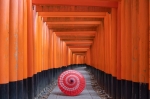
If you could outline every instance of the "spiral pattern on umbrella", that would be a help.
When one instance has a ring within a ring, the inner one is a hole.
[[[72,70],[68,70],[64,72],[59,76],[58,81],[58,85],[61,91],[65,94],[70,96],[74,96],[80,94],[83,90],[85,87],[85,80],[82,74],[81,75],[78,71]]]

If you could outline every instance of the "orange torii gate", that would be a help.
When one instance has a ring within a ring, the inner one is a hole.
[[[63,0],[65,1],[57,0],[53,1],[47,0],[0,0],[0,99],[17,99],[34,99],[44,87],[55,80],[62,71],[78,66],[85,66],[92,71],[99,83],[108,94],[115,99],[147,99],[150,97],[149,92],[150,88],[149,71],[149,50],[150,4],[148,0],[98,0],[78,0],[70,2],[69,0]]]

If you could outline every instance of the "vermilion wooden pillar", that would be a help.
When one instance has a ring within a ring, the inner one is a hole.
[[[50,50],[49,51],[50,47],[50,32],[48,26],[46,27],[47,33],[47,69],[46,73],[47,77],[47,85],[51,83],[51,76],[50,72],[51,74],[50,65],[50,59],[49,61],[50,57],[50,54],[49,56]]]
[[[33,52],[34,54],[33,45],[33,27],[32,12],[32,0],[27,0],[27,56],[28,54],[27,58],[28,72],[28,97],[29,99],[33,99],[35,97],[33,96],[34,94],[33,88],[34,90],[33,83]]]
[[[48,28],[46,24],[45,22],[45,38],[44,36],[45,40],[45,54],[44,52],[45,56],[45,71],[44,69],[45,75],[45,80],[44,78],[45,84],[45,88],[47,84],[48,86],[48,80],[49,79],[48,75],[49,77],[48,72],[48,68],[49,70],[48,65],[48,51],[49,43],[48,45],[49,41],[49,37],[48,39],[49,35]]]
[[[108,45],[107,46],[108,42],[107,40],[108,38],[107,39],[108,33],[106,32],[108,32],[107,28],[108,22],[108,13],[106,17],[105,15],[104,22],[104,31],[105,35],[104,40],[105,38],[105,48],[104,46],[105,50],[105,70],[104,70],[107,74],[108,72],[108,63],[107,65],[108,57],[108,47],[107,49]]]
[[[38,24],[38,15],[36,11],[36,6],[33,6],[34,10],[33,8],[33,39],[34,37],[33,41],[34,45],[33,43],[34,47],[34,52],[33,56],[34,54],[33,58],[34,56],[33,61],[34,59],[33,64],[33,70],[34,74],[33,72],[34,76],[33,75],[34,79],[33,77],[34,81],[34,97],[37,96],[38,92],[38,73],[37,75],[38,71],[39,64],[38,61],[39,63],[38,57],[39,59],[39,52],[38,54],[39,48],[38,49],[39,42],[38,35],[39,37],[38,32],[38,27],[39,29]]]
[[[54,57],[54,68],[56,68],[57,64],[57,37],[55,33],[53,34],[54,40],[53,39],[54,43],[53,41],[54,44],[54,51],[53,49]]]
[[[150,26],[150,1],[149,3],[149,28]],[[149,77],[149,99],[150,97],[150,76]],[[150,28],[149,30],[149,42],[150,40]],[[150,57],[149,58],[149,68],[150,66]],[[150,48],[150,42],[149,44],[149,50]],[[150,56],[150,52],[149,51],[149,56]],[[150,75],[150,71],[149,74]]]
[[[131,45],[132,39],[131,41],[132,36],[131,31],[131,0],[126,0],[125,3],[125,33],[124,31],[125,35],[125,46],[124,44],[125,48],[125,52],[126,56],[125,61],[125,68],[126,70],[125,75],[126,85],[124,86],[126,86],[125,90],[126,90],[125,94],[126,92],[125,97],[127,99],[131,99],[132,97],[132,76],[131,78],[132,72],[132,67],[131,69],[132,63],[131,64],[132,60],[131,62],[132,58],[132,51],[131,47],[132,49],[132,43]]]
[[[111,62],[110,65],[111,63],[111,68],[113,77],[117,77],[116,76],[117,71],[116,73],[117,68],[116,70],[117,55],[116,57],[117,53],[117,9],[116,8],[112,8],[111,13],[112,14],[111,19],[111,28],[110,39],[111,37],[110,42],[110,47],[111,45],[110,49],[111,47],[110,53],[111,51],[111,60],[110,58]]]
[[[38,31],[37,29],[38,35],[38,57],[39,55],[38,60],[38,65],[39,63],[38,68],[38,73],[42,72],[41,71],[41,67],[42,63],[41,55],[42,51],[41,50],[41,46],[42,40],[41,39],[42,35],[42,31],[41,27],[42,29],[41,24],[41,16],[38,16],[38,24],[37,22],[38,28],[37,26]]]
[[[23,93],[23,99],[28,99],[28,96],[27,91],[28,93],[27,88],[27,67],[28,69],[27,64],[27,0],[23,0],[23,23],[24,21],[23,26],[23,35],[24,39],[23,46],[24,50],[23,55],[24,53],[23,57],[24,55],[23,60],[23,79],[24,77],[23,84],[23,91],[24,95]]]
[[[67,45],[66,47],[66,56],[65,63],[67,67],[68,65],[68,49],[69,49]]]
[[[43,18],[41,16],[41,35],[40,33],[41,37],[41,73],[43,71],[44,67],[44,27]],[[42,82],[42,86],[43,88],[43,84]],[[43,72],[42,75],[43,77]]]
[[[43,26],[42,39],[43,40],[42,44],[43,42],[42,46],[43,45],[42,47],[43,51],[42,49],[43,59],[43,71],[47,70],[46,69],[46,24],[47,23],[43,22]]]
[[[116,66],[117,70],[117,75],[116,90],[116,99],[121,99],[121,2],[118,3],[117,16],[117,68]]]
[[[132,68],[131,67],[132,71],[132,99],[139,99],[139,35],[137,25],[138,27],[138,22],[137,18],[138,19],[137,15],[138,11],[137,9],[138,9],[137,1],[135,0],[131,0],[131,13],[132,11],[131,16],[131,33],[132,37],[131,35],[132,41],[131,40],[132,44],[131,42],[132,46],[132,56],[131,60],[132,64],[131,66]]]
[[[91,55],[91,50],[90,48],[87,52],[87,57],[86,58],[89,66],[90,64],[91,66],[91,59],[90,61]]]
[[[116,79],[117,75],[117,9],[116,8],[112,8],[111,11],[111,26],[110,41],[110,68],[112,76],[111,81],[111,94],[113,98],[116,98],[116,83],[117,77]]]
[[[51,76],[50,81],[54,80],[53,79],[53,70],[52,72],[53,64],[53,32],[50,28],[49,33],[50,33],[49,36],[49,58],[50,72],[50,78]]]
[[[77,57],[76,53],[74,57],[75,63],[73,64],[77,64]]]
[[[73,64],[75,64],[76,59],[75,58],[75,54],[73,54]]]
[[[105,75],[104,77],[105,89],[108,94],[109,90],[109,76],[110,70],[109,72],[109,67],[110,63],[109,65],[110,60],[109,57],[110,59],[109,54],[110,56],[109,51],[110,51],[109,46],[109,42],[110,40],[109,35],[110,37],[109,32],[110,32],[109,29],[109,15],[107,12],[106,15],[104,19],[104,27],[105,39],[104,37],[105,41],[105,67],[104,65],[105,69],[104,70],[106,74]]]
[[[63,60],[63,66],[66,66],[65,62],[66,56],[66,45],[64,41],[63,42],[63,57],[65,57],[61,60]]]
[[[111,94],[111,88],[112,90],[111,83],[111,75],[112,71],[111,66],[113,64],[109,64],[111,63],[110,57],[111,59],[111,31],[112,33],[111,28],[112,30],[111,23],[111,14],[108,13],[108,27],[107,25],[108,29],[108,93]]]
[[[104,26],[104,22],[102,22],[101,29],[101,36],[100,34],[101,39],[100,37],[101,43],[101,65],[102,77],[105,69],[105,37]],[[102,78],[103,80],[103,77]]]
[[[49,31],[49,67],[51,70],[52,62],[51,64],[52,58],[51,52],[52,53],[51,51],[52,47],[51,49],[52,43],[52,32],[50,28]]]
[[[71,51],[72,50],[68,49],[68,65],[71,65]]]
[[[23,61],[24,55],[24,31],[23,33],[24,27],[24,20],[23,22],[24,14],[23,10],[24,12],[23,8],[24,10],[23,5],[24,5],[23,2],[24,4],[23,0],[19,0],[18,3],[18,69],[17,74],[18,72],[17,77],[17,81],[18,79],[17,84],[17,98],[23,99],[23,69],[24,59]]]
[[[125,58],[126,59],[125,47],[126,49],[125,44],[125,7],[124,2],[126,1],[122,0],[121,3],[121,98],[125,99],[123,98],[125,98],[125,89],[124,91],[125,87],[125,75],[126,67],[125,69],[126,66]]]
[[[47,44],[47,49],[46,47],[47,51],[46,49],[47,53],[47,57],[46,55],[47,59],[47,71],[49,68],[49,44],[50,46],[49,41],[49,34],[50,36],[49,30],[47,24],[46,26],[46,32],[47,30],[46,34]]]
[[[139,76],[140,88],[141,92],[140,90],[140,97],[138,98],[143,99],[141,98],[145,99],[148,99],[148,80],[149,72],[148,74],[149,70],[148,72],[149,68],[149,20],[148,22],[149,18],[149,1],[147,0],[139,0],[138,21],[138,25],[137,29],[138,27],[139,37]]]
[[[9,48],[10,46],[9,53],[10,57],[9,58],[9,75],[10,73],[9,78],[10,81],[9,86],[9,97],[11,97],[13,99],[17,99],[17,78],[18,62],[18,0],[10,0],[10,17],[9,15],[10,20],[10,24],[9,28],[10,30],[9,35],[10,33]]]
[[[94,59],[95,57],[94,62],[94,66],[97,70],[98,68],[98,58],[97,54],[99,53],[98,50],[98,44],[99,46],[98,42],[99,44],[98,38],[98,34],[97,32],[95,36],[94,47],[95,45],[94,52]]]
[[[61,42],[60,44],[60,39],[61,38],[57,37],[57,55],[58,53],[57,57],[58,56],[57,60],[58,58],[57,63],[57,68],[60,68],[61,64],[60,63],[61,59],[60,61],[60,50],[61,44],[60,46]]]
[[[10,5],[9,7],[10,0],[1,0],[0,3],[0,99],[9,99],[9,83],[8,85],[9,81],[9,9]]]

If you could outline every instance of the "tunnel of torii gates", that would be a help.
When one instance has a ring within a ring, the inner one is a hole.
[[[100,86],[114,99],[150,99],[150,87],[149,50],[150,42],[149,44],[150,36],[150,0],[78,0],[0,0],[0,99],[34,99],[40,92],[44,88],[49,84],[56,80],[60,73],[65,70],[80,66],[86,66],[95,76]]]

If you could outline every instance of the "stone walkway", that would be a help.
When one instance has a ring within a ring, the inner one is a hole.
[[[77,96],[67,96],[61,92],[59,88],[58,87],[58,86],[55,87],[48,98],[49,99],[101,99],[93,89],[91,85],[91,82],[90,77],[87,71],[85,71],[85,67],[81,67],[73,69],[78,71],[85,77],[86,81],[86,86],[82,93]]]

